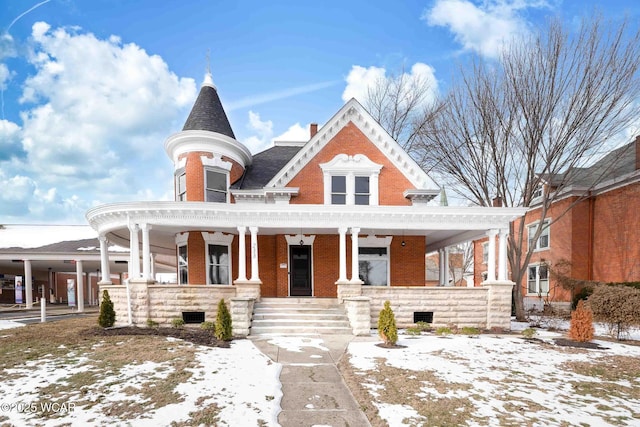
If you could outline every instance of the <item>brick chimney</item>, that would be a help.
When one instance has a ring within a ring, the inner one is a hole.
[[[494,207],[502,207],[502,198],[498,196],[491,201],[493,202],[492,205]]]
[[[635,160],[636,158],[635,165],[635,170],[640,170],[640,135],[637,135],[635,141]]]
[[[310,126],[310,138],[312,138],[317,134],[318,128],[318,124],[316,123],[311,123]]]

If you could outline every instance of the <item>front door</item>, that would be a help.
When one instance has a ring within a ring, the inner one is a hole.
[[[312,296],[311,275],[311,246],[290,246],[290,296]]]

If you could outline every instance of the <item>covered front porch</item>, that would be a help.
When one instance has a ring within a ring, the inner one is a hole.
[[[210,319],[219,299],[275,297],[301,296],[343,298],[339,289],[378,287],[391,289],[426,287],[425,254],[436,251],[440,254],[440,285],[448,286],[447,247],[479,237],[489,236],[489,269],[486,283],[507,282],[506,238],[509,222],[523,213],[519,208],[471,208],[412,206],[362,206],[251,204],[221,204],[197,202],[139,202],[106,205],[90,210],[86,218],[101,237],[101,250],[109,242],[130,247],[129,277],[126,310],[129,323],[143,323],[164,311],[160,298],[144,297],[145,312],[133,319],[130,289],[142,286],[149,292],[171,291],[173,301],[184,299],[189,304],[180,306],[182,311],[204,311]],[[153,276],[153,258],[156,253],[175,254],[177,284],[158,284]],[[102,287],[115,288],[110,281],[108,252],[102,252]],[[171,309],[176,317],[180,315],[177,308]]]

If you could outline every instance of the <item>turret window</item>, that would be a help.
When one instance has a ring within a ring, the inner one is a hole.
[[[208,202],[227,203],[227,191],[228,187],[227,182],[227,173],[207,169],[205,172],[205,200]]]
[[[187,200],[186,193],[186,175],[184,171],[180,172],[182,173],[177,174],[176,179],[176,200],[179,201],[185,201]]]

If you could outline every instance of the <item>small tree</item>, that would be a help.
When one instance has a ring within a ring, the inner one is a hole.
[[[110,298],[108,291],[106,289],[103,291],[103,295],[100,307],[100,313],[98,319],[98,323],[101,327],[105,328],[113,326],[115,322],[116,316],[114,308],[113,303]]]
[[[379,336],[383,339],[385,345],[392,346],[397,342],[398,337],[396,324],[395,317],[390,305],[390,301],[386,300],[384,304],[384,308],[380,312],[378,323],[378,332]]]
[[[221,299],[218,304],[217,311],[215,326],[215,335],[217,339],[226,341],[230,341],[232,338],[232,321],[231,316],[223,299]]]
[[[586,306],[584,300],[580,300],[577,305],[576,309],[572,312],[570,324],[569,337],[573,340],[579,342],[588,342],[592,340],[594,335],[593,318],[593,314],[590,308]]]

